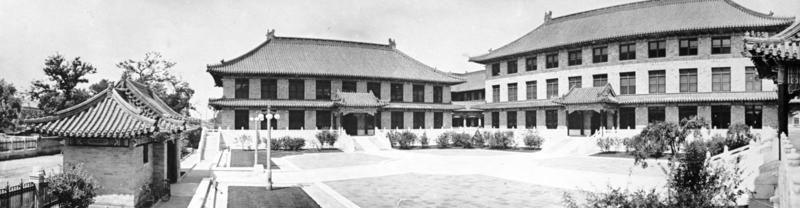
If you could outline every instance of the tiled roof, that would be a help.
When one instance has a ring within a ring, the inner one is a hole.
[[[334,101],[337,106],[356,107],[378,107],[386,105],[386,104],[382,102],[376,97],[375,97],[373,93],[364,93],[342,92],[338,92],[335,96]]]
[[[599,103],[611,103],[616,104],[617,102],[616,96],[609,83],[606,86],[602,87],[572,88],[567,94],[560,98],[553,101],[561,104],[576,104]]]
[[[487,102],[480,100],[482,101],[453,101],[452,104],[454,105],[463,106],[463,108],[456,111],[480,111],[480,109],[476,109],[476,106],[482,105],[486,103]]]
[[[749,53],[750,56],[760,56],[768,58],[772,58],[778,60],[793,60],[795,61],[800,60],[800,20],[792,26],[779,33],[772,36],[764,32],[746,32],[744,40],[746,49]]]
[[[358,77],[420,81],[455,84],[463,81],[448,74],[437,70],[414,59],[395,48],[393,43],[388,45],[345,41],[318,39],[268,36],[267,40],[252,50],[234,59],[217,64],[209,65],[207,70],[214,78],[217,86],[221,85],[220,77],[228,74],[249,75],[294,75]]]
[[[140,97],[136,92],[130,92],[134,88],[129,87],[132,82],[122,82],[105,90],[86,101],[75,106],[56,112],[54,115],[24,120],[32,131],[57,136],[75,138],[101,138],[105,139],[120,138],[132,138],[157,132],[169,132],[176,133],[186,129],[186,119],[178,114],[174,115],[155,113],[157,110],[147,108],[159,105],[144,97]],[[158,100],[158,97],[152,99]]]
[[[752,29],[789,26],[794,21],[794,17],[777,17],[757,12],[741,6],[731,0],[649,0],[597,9],[545,20],[543,24],[516,40],[489,53],[471,58],[471,61],[482,63],[518,54],[545,50],[579,44],[585,44],[642,37],[652,35],[706,31],[720,29]]]
[[[333,107],[334,103],[333,101],[325,100],[270,100],[248,99],[226,99],[209,99],[209,105],[215,108],[219,109],[225,107],[262,107],[266,108],[266,106],[279,107],[303,107],[324,108],[328,108]]]
[[[451,86],[451,92],[460,92],[476,90],[480,90],[484,89],[484,87],[486,76],[486,70],[481,70],[460,74],[454,73],[453,75],[457,76],[465,80],[466,82],[459,84]]]
[[[521,108],[547,107],[561,106],[551,100],[524,100],[522,101],[502,102],[498,102],[488,103],[480,105],[475,106],[475,108],[487,110],[498,109]]]
[[[455,110],[463,108],[463,106],[454,105],[450,104],[425,103],[390,103],[385,106],[382,108],[391,109],[398,109],[421,110]]]
[[[777,100],[777,93],[773,91],[765,91],[763,92],[719,92],[697,93],[679,93],[657,94],[625,95],[618,96],[619,104],[635,104],[658,103],[669,103],[714,102],[752,102],[775,101]]]

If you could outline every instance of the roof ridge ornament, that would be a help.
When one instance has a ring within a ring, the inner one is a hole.
[[[276,38],[275,37],[275,29],[268,29],[267,32],[266,36],[268,41],[269,40]]]
[[[392,48],[396,48],[396,43],[394,39],[390,38],[388,40],[388,45]]]
[[[552,19],[552,11],[546,11],[545,14],[544,18],[544,22],[547,23],[551,21]]]

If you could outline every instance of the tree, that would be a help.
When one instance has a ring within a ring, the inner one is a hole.
[[[21,107],[20,103],[20,99],[16,96],[17,90],[12,84],[8,83],[3,79],[0,79],[0,130],[6,131],[15,127],[14,121],[18,118],[20,109]]]
[[[67,61],[60,53],[45,59],[45,66],[43,70],[48,78],[48,80],[36,80],[32,82],[32,87],[29,93],[32,98],[39,101],[38,107],[44,111],[49,113],[75,105],[88,99],[91,95],[85,90],[76,88],[79,83],[87,83],[86,75],[96,73],[95,67],[88,63],[82,61],[80,57],[76,57],[71,61]]]
[[[151,89],[168,105],[177,112],[188,115],[188,110],[195,109],[189,101],[195,92],[187,82],[181,80],[172,74],[170,70],[176,63],[166,59],[158,52],[147,52],[143,60],[136,60],[130,59],[119,62],[116,66],[121,69],[126,76],[131,78],[135,81],[145,84]]]
[[[82,164],[78,164],[74,165],[68,165],[63,172],[47,178],[46,182],[49,187],[49,192],[57,197],[61,206],[69,208],[85,208],[94,203],[94,199],[100,187],[91,175],[85,172],[82,167]]]
[[[89,90],[91,91],[92,95],[94,95],[99,93],[106,89],[110,86],[114,84],[114,82],[107,79],[102,79],[99,81],[89,86]]]

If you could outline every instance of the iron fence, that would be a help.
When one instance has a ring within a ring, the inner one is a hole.
[[[37,183],[31,182],[24,182],[20,181],[20,184],[12,185],[7,183],[5,187],[0,189],[0,208],[40,208],[51,207],[59,203],[56,197],[49,193],[49,189],[46,182]]]

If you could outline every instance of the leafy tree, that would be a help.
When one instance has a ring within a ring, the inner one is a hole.
[[[91,95],[85,90],[76,88],[79,83],[87,83],[86,75],[96,73],[95,67],[88,63],[84,62],[78,56],[71,61],[67,61],[60,53],[45,59],[45,66],[43,70],[48,78],[47,80],[36,80],[32,82],[32,87],[29,93],[32,98],[39,101],[38,107],[44,111],[49,113],[75,105],[88,99]]]
[[[119,62],[116,66],[121,69],[126,76],[131,78],[135,81],[146,84],[151,89],[168,105],[177,112],[188,115],[188,110],[194,109],[189,101],[195,92],[187,82],[181,80],[171,73],[170,69],[176,65],[176,63],[166,59],[158,52],[147,52],[143,60],[136,60],[130,59]]]
[[[93,95],[97,94],[108,88],[109,86],[114,84],[114,82],[107,79],[102,79],[99,81],[89,86],[89,89]]]
[[[7,130],[15,128],[14,120],[18,118],[20,109],[20,99],[16,96],[17,90],[11,83],[7,83],[4,79],[0,79],[0,130]]]
[[[84,171],[81,164],[69,165],[72,167],[66,167],[63,173],[60,173],[50,177],[45,180],[49,187],[49,192],[57,197],[62,207],[73,208],[85,208],[94,203],[94,199],[100,187],[91,175]]]

